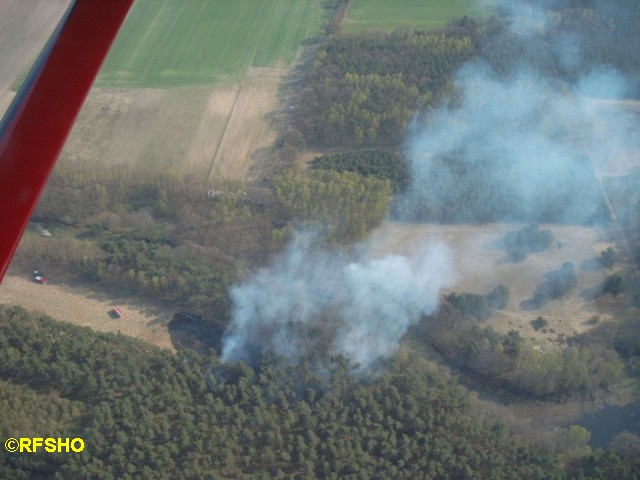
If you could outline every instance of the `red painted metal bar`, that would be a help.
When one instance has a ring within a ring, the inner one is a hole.
[[[76,0],[67,13],[30,76],[17,96],[0,128],[0,282],[5,275],[7,268],[69,133],[104,59],[134,0]]]

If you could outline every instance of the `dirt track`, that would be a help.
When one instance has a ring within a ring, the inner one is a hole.
[[[89,327],[100,332],[116,332],[135,337],[163,348],[173,350],[167,327],[173,313],[137,303],[121,297],[110,297],[82,287],[75,287],[50,281],[47,285],[41,285],[31,281],[29,276],[7,275],[0,286],[0,304],[19,305],[29,310],[44,313],[58,320]],[[125,314],[124,318],[114,319],[108,313],[114,305],[119,305]]]

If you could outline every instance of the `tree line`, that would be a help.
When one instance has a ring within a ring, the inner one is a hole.
[[[303,228],[312,228],[323,234],[328,241],[348,242],[360,239],[374,227],[378,225],[387,213],[391,194],[391,183],[387,180],[382,180],[374,176],[363,176],[350,171],[316,170],[303,175],[289,174],[282,175],[275,179],[274,185],[277,208],[282,220],[292,225],[299,225]]]
[[[583,342],[578,339],[564,341],[569,344],[562,348],[552,348],[548,351],[540,352],[525,342],[519,331],[513,330],[503,335],[482,322],[492,301],[505,298],[495,290],[486,296],[454,293],[447,296],[440,310],[436,315],[424,319],[416,331],[421,336],[450,362],[458,367],[482,376],[488,383],[498,385],[517,394],[532,397],[556,398],[577,395],[593,395],[622,381],[625,374],[625,364],[620,357],[619,352],[611,342]]]
[[[274,178],[272,198],[260,203],[241,195],[208,195],[209,187],[205,181],[188,175],[177,175],[130,166],[102,169],[58,169],[51,178],[34,215],[54,231],[54,237],[44,237],[34,234],[25,236],[15,259],[29,268],[63,270],[99,283],[163,301],[176,302],[189,311],[224,318],[229,308],[228,287],[240,279],[245,269],[260,267],[287,242],[296,228],[312,228],[324,233],[328,242],[347,243],[361,238],[386,215],[391,193],[390,181],[349,171],[320,170],[306,174],[284,173]]]

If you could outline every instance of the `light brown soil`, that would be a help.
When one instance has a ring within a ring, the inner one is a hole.
[[[26,275],[11,274],[6,276],[0,286],[0,304],[19,305],[31,311],[41,312],[57,320],[90,327],[99,332],[120,332],[125,335],[132,336],[165,349],[173,350],[167,326],[173,315],[172,311],[162,311],[155,307],[144,305],[133,299],[121,297],[111,297],[83,287],[78,287],[56,282],[52,278],[47,285],[41,285],[34,282]],[[124,313],[124,318],[113,319],[108,312],[116,305],[120,307]]]
[[[486,324],[503,333],[513,329],[518,330],[523,337],[546,348],[555,345],[561,335],[568,337],[584,332],[592,327],[586,322],[595,315],[600,315],[601,322],[612,319],[619,303],[610,299],[598,302],[584,298],[588,289],[598,286],[613,270],[588,268],[588,262],[598,256],[601,251],[612,245],[606,230],[577,226],[553,225],[541,225],[540,229],[549,229],[555,237],[549,250],[531,254],[521,262],[513,263],[497,243],[507,232],[519,229],[522,225],[493,224],[483,225],[433,225],[386,222],[374,234],[373,244],[378,246],[378,254],[390,252],[407,254],[417,246],[431,240],[438,240],[447,244],[452,251],[453,263],[459,280],[452,291],[485,294],[502,283],[510,289],[510,301],[505,309],[496,313]],[[536,310],[524,310],[521,306],[522,302],[532,297],[537,285],[544,281],[543,274],[560,268],[564,262],[573,262],[578,278],[578,285],[568,294]],[[547,332],[535,331],[529,323],[539,316],[544,316],[548,321]]]
[[[274,74],[275,69],[269,69],[268,75],[264,76],[249,75],[242,86],[226,126],[222,140],[213,160],[209,177],[211,181],[231,180],[236,181],[257,180],[248,178],[249,170],[253,164],[266,158],[268,148],[275,142],[276,134],[271,127],[267,117],[268,113],[275,109],[277,89],[282,75],[287,72],[283,69],[279,75]]]
[[[240,86],[216,87],[211,93],[194,134],[188,149],[187,159],[189,163],[188,167],[190,171],[203,171],[203,174],[208,174],[214,159],[221,143],[233,109],[240,92]]]
[[[60,163],[87,162],[102,165],[112,165],[123,163],[149,165],[164,170],[202,174],[208,173],[213,154],[220,140],[239,87],[186,87],[178,89],[117,89],[95,88],[91,91],[66,144],[60,159]]]
[[[261,69],[252,73],[241,86],[205,86],[168,89],[121,89],[93,88],[68,139],[59,162],[69,165],[76,162],[109,165],[124,163],[153,166],[166,171],[207,175],[213,184],[227,180],[243,183],[249,180],[249,168],[266,158],[276,136],[266,116],[275,108],[277,90],[284,70],[272,69]]]
[[[71,0],[1,0],[0,5],[0,99],[2,99],[16,81],[35,60],[71,2]]]

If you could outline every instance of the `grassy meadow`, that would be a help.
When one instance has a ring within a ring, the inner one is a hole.
[[[366,30],[378,30],[391,31],[400,26],[406,26],[418,28],[435,28],[444,26],[453,19],[466,15],[473,16],[482,16],[492,14],[494,10],[489,1],[468,0],[352,0],[347,16],[343,24],[343,32],[356,32]]]
[[[326,17],[325,0],[138,0],[134,5],[104,65],[98,81],[100,87],[165,87],[206,84],[232,84],[241,81],[249,67],[285,67],[294,62],[301,40],[320,34]]]

